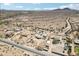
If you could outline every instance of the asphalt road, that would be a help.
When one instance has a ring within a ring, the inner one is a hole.
[[[0,42],[6,43],[7,44],[12,45],[16,47],[24,50],[29,51],[38,55],[45,56],[65,56],[64,54],[56,53],[58,52],[49,53],[45,51],[39,51],[33,48],[26,46],[25,48],[23,45],[17,44],[16,43],[6,39],[0,39]]]

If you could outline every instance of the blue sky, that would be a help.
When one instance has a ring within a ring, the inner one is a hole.
[[[79,10],[79,4],[75,4],[61,3],[0,3],[0,9],[14,10],[51,10],[59,8],[61,9],[66,8],[75,9]]]

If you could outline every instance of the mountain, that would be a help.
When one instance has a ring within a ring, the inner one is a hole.
[[[23,15],[28,16],[30,16],[30,18],[33,16],[38,18],[40,16],[45,17],[49,17],[62,16],[73,16],[77,14],[79,14],[79,10],[75,10],[67,8],[63,8],[65,9],[61,9],[49,10],[48,10],[43,11],[45,10],[41,11],[43,10],[39,11],[41,10],[37,11],[30,10],[32,11],[20,10],[0,10],[0,19],[8,18],[11,17]]]

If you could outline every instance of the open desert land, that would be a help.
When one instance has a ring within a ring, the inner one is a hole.
[[[17,10],[0,10],[0,55],[3,56],[34,56],[45,55],[62,56],[67,55],[65,56],[74,55],[79,55],[79,10],[74,10],[67,8],[63,8],[65,9],[48,10],[44,11],[33,11]]]

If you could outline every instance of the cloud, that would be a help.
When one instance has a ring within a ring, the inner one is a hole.
[[[28,10],[53,10],[58,8],[34,8],[32,9],[25,9]]]
[[[40,3],[31,3],[36,5],[37,4],[42,4]]]
[[[35,9],[31,9],[34,10],[53,10],[58,8],[33,8]],[[29,8],[29,10],[30,10],[30,9]]]
[[[16,6],[16,8],[23,8],[25,6]]]
[[[8,3],[3,3],[3,5],[7,5],[8,6],[12,4]]]
[[[53,10],[58,8],[43,8],[43,10]]]
[[[60,9],[67,8],[79,10],[79,4],[66,4],[68,5],[63,5],[59,7]]]
[[[32,10],[41,10],[41,8],[35,8]]]
[[[23,9],[26,10],[32,10],[29,8],[25,8],[27,9]]]

